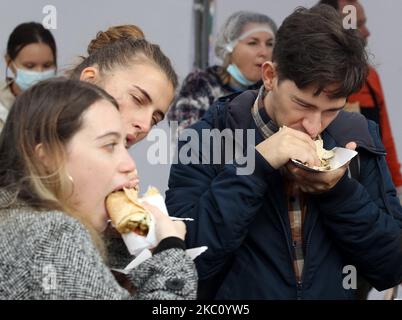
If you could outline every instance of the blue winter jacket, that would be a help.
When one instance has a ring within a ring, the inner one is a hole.
[[[169,181],[169,189],[166,193],[166,203],[170,214],[179,217],[191,217],[195,220],[187,223],[187,247],[206,246],[210,249],[195,260],[201,282],[223,272],[222,282],[218,282],[217,299],[354,299],[355,293],[347,284],[353,284],[353,280],[347,279],[351,265],[379,291],[402,283],[402,210],[385,161],[385,153],[376,124],[357,114],[341,112],[322,134],[326,150],[354,140],[358,146],[360,165],[359,179],[354,179],[345,174],[333,189],[321,194],[309,196],[307,214],[303,229],[303,237],[305,261],[301,282],[297,283],[292,263],[292,241],[282,177],[278,170],[273,169],[255,149],[255,171],[249,175],[236,175],[237,163],[222,166],[211,164],[186,164],[180,163],[172,165]],[[203,130],[217,127],[217,119],[228,128],[256,129],[250,110],[257,96],[257,91],[247,91],[235,97],[224,98],[215,103],[200,121],[191,127],[199,133]],[[193,151],[201,150],[203,143],[201,133],[199,144],[192,143]],[[262,136],[255,130],[257,144],[264,140]],[[189,146],[189,140],[179,143],[179,149]]]

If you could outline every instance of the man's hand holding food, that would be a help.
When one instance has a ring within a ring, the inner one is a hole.
[[[256,149],[274,169],[278,169],[282,167],[292,159],[297,159],[303,163],[307,163],[311,167],[320,165],[320,161],[316,152],[316,147],[314,142],[307,134],[287,127],[282,127],[279,131],[256,146]]]
[[[293,179],[303,192],[310,193],[321,193],[329,190],[333,188],[343,176],[348,167],[350,162],[335,170],[329,171],[313,172],[305,170],[296,166],[290,161],[285,167],[288,174],[291,179]],[[356,143],[351,142],[346,145],[346,149],[356,150]]]
[[[315,172],[306,170],[297,166],[289,160],[293,159],[297,160],[312,168],[316,168],[322,166],[322,162],[320,159],[317,148],[317,144],[313,141],[309,135],[294,129],[286,127],[282,127],[279,131],[256,146],[256,149],[274,169],[284,168],[286,176],[295,181],[303,192],[310,193],[321,193],[330,190],[335,186],[345,173],[348,167],[349,163],[335,170]],[[346,145],[346,148],[353,150],[356,148],[356,143],[351,142]]]

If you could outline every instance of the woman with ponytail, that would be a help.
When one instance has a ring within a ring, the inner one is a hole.
[[[163,120],[174,97],[174,93],[177,86],[177,76],[169,59],[164,54],[158,45],[151,43],[144,39],[144,34],[138,27],[131,25],[110,27],[107,31],[98,33],[95,39],[91,40],[88,49],[88,55],[71,73],[71,78],[89,82],[99,86],[115,98],[119,106],[127,134],[126,138],[128,147],[144,138],[153,126]]]

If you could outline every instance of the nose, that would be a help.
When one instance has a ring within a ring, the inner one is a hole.
[[[134,160],[130,155],[127,150],[124,147],[121,160],[119,168],[119,171],[126,174],[132,172],[136,170],[136,165]]]
[[[266,46],[268,45],[263,44],[260,46],[259,55],[260,56],[264,58],[264,60],[267,60],[269,55],[269,51],[270,51],[268,47]]]
[[[322,128],[321,121],[321,114],[319,113],[313,113],[304,118],[302,123],[303,127],[306,132],[312,139],[316,138],[321,131],[321,126]]]
[[[143,112],[138,112],[136,120],[131,124],[135,127],[138,132],[145,133],[147,134],[150,130],[152,126],[152,122],[153,112],[152,108],[144,108]]]

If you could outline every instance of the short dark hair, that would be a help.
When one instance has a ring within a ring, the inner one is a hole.
[[[55,65],[57,65],[57,52],[55,39],[49,30],[44,28],[42,24],[35,22],[27,22],[19,25],[13,30],[9,37],[7,45],[7,53],[11,60],[14,60],[18,55],[21,50],[26,46],[33,43],[41,43],[45,44],[49,46],[53,54]]]
[[[319,95],[324,89],[331,98],[346,97],[360,90],[368,74],[368,60],[363,38],[359,34],[357,30],[343,28],[341,16],[335,9],[327,5],[317,5],[309,9],[299,7],[289,16],[285,19],[278,31],[273,52],[273,61],[277,66],[279,81],[287,79],[295,82],[298,88],[302,89],[309,86],[313,86],[317,88],[315,95]],[[331,90],[327,89],[331,86],[335,86]]]

